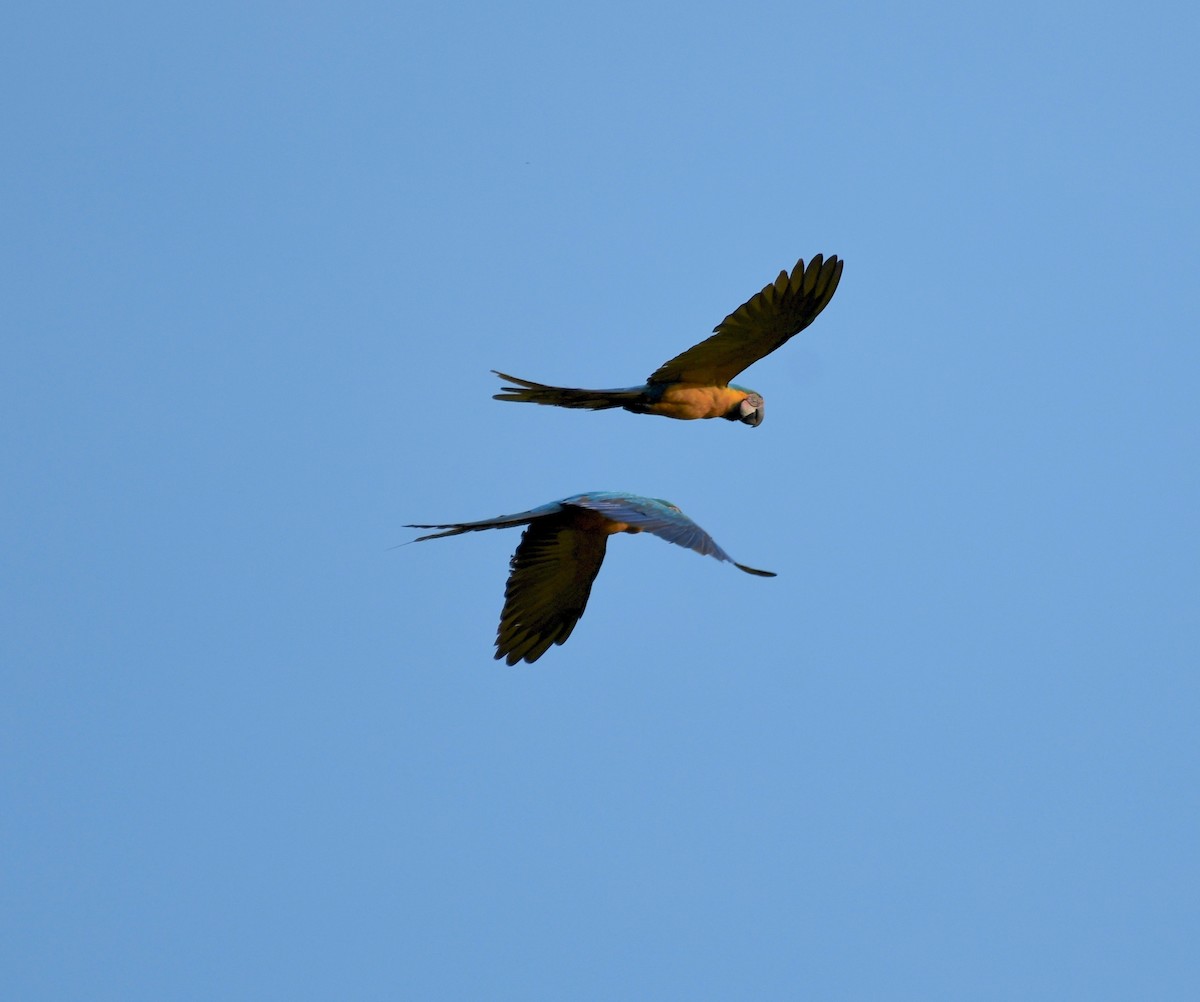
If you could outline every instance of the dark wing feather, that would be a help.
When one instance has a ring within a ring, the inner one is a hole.
[[[840,280],[844,263],[834,255],[827,260],[818,254],[806,266],[802,258],[789,276],[786,271],[727,317],[715,329],[715,334],[665,363],[648,378],[650,384],[684,382],[706,385],[727,385],[738,373],[776,349],[813,322],[830,301]]]
[[[506,586],[505,600],[497,635],[495,657],[513,665],[522,660],[532,663],[542,656],[552,644],[561,644],[566,641],[584,612],[594,580],[604,559],[607,536],[598,532],[586,532],[573,528],[567,518],[554,516],[534,521],[523,533],[521,541],[510,562],[511,573]]]

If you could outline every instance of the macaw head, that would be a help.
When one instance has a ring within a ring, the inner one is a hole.
[[[737,420],[755,427],[761,424],[765,415],[765,404],[761,395],[753,391],[747,391],[747,396],[739,403],[734,416]]]

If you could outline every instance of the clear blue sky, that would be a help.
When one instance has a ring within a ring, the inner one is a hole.
[[[7,999],[1187,999],[1200,985],[1200,482],[1196,6],[1050,3],[998,4],[33,4],[4,14],[0,418],[3,604],[0,608],[0,995]],[[404,523],[486,518],[596,488],[670,498],[739,560],[780,572],[764,581],[648,537],[616,537],[576,635],[534,665],[508,669],[490,657],[515,530],[389,548],[416,535]],[[847,261],[838,296],[811,328],[744,376],[768,401],[761,428],[498,404],[491,368],[568,386],[636,384],[798,258],[822,252]]]

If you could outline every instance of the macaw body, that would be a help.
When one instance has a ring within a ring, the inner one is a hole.
[[[761,394],[730,382],[739,372],[776,349],[813,322],[830,301],[840,280],[844,264],[835,255],[826,260],[819,254],[806,266],[802,258],[789,275],[786,271],[722,321],[708,338],[660,366],[643,386],[603,390],[557,387],[522,379],[493,370],[499,377],[515,385],[503,387],[494,399],[585,409],[621,408],[638,414],[654,414],[684,420],[723,418],[756,426],[764,419],[765,407]]]
[[[533,663],[552,645],[565,643],[584,612],[592,586],[604,559],[609,535],[650,532],[668,541],[733,564],[747,573],[769,577],[775,574],[736,563],[705,531],[670,502],[615,492],[600,491],[577,495],[519,513],[474,522],[412,525],[408,527],[445,530],[418,537],[414,542],[494,528],[527,526],[511,560],[504,605],[497,633],[495,657],[513,665],[522,660]]]
[[[500,378],[517,385],[504,388],[503,393],[495,395],[495,399],[595,410],[619,408],[638,414],[654,414],[684,420],[724,417],[730,420],[744,420],[747,413],[762,413],[762,397],[752,391],[734,385],[718,386],[684,382],[674,383],[649,383],[640,387],[595,390],[550,386],[523,379],[493,370]]]

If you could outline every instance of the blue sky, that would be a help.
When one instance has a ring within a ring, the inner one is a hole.
[[[3,477],[0,994],[9,999],[516,998],[1189,999],[1200,979],[1200,877],[1198,344],[1195,315],[1198,16],[1191,4],[731,5],[363,4],[37,6],[5,14],[2,306],[7,348],[0,378]],[[596,488],[671,499],[739,560],[780,573],[764,581],[648,537],[614,538],[585,616],[569,642],[532,666],[498,666],[490,656],[515,530],[392,547],[416,535],[403,524],[487,518]],[[492,368],[565,385],[631,385],[695,340],[782,269],[820,252],[846,259],[840,291],[814,326],[742,377],[768,401],[761,428],[497,404]]]

